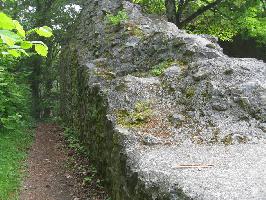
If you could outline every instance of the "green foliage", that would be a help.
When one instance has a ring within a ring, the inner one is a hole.
[[[1,11],[0,14],[0,19],[1,17],[0,26],[0,52],[1,52],[3,56],[11,55],[17,58],[23,55],[29,56],[29,54],[24,50],[27,50],[34,46],[37,53],[42,56],[46,56],[48,52],[48,48],[44,43],[37,41],[30,41],[26,40],[26,36],[32,34],[32,33],[36,33],[41,36],[46,37],[51,37],[52,35],[52,31],[49,27],[45,26],[38,28],[33,29],[26,32],[25,31],[22,26],[18,21],[14,20]]]
[[[12,74],[1,62],[0,69],[0,97],[1,95],[0,102],[0,129],[16,130],[24,127],[29,118],[30,106],[30,91],[26,83],[20,82],[16,80],[25,75],[22,73]]]
[[[48,53],[48,47],[46,45],[40,44],[35,44],[35,50],[38,54],[42,56],[46,56]]]
[[[245,13],[245,17],[239,19],[239,25],[241,26],[244,33],[244,35],[242,32],[243,37],[251,37],[255,39],[260,43],[262,44],[266,44],[266,15],[265,8],[262,8],[263,5],[261,4],[257,4],[256,6],[248,8]]]
[[[206,12],[191,23],[186,26],[186,29],[192,33],[207,34],[213,35],[224,41],[230,41],[233,37],[237,35],[241,35],[245,38],[253,38],[260,43],[266,43],[266,22],[265,13],[262,2],[257,0],[249,1],[251,0],[238,0],[236,1],[227,1],[221,4],[214,10],[210,10]],[[195,7],[196,10],[199,7]],[[205,25],[208,24],[208,26]]]
[[[46,56],[48,52],[48,48],[43,42],[39,41],[30,41],[26,40],[26,35],[27,35],[22,26],[18,21],[12,19],[8,16],[2,12],[0,14],[1,19],[0,24],[0,51],[2,54],[0,57],[1,58],[0,65],[0,129],[5,130],[19,130],[24,127],[29,117],[30,109],[30,90],[27,84],[25,79],[26,77],[23,71],[16,69],[17,60],[15,60],[23,55],[29,55],[26,51],[34,46],[37,53],[43,56]],[[45,26],[35,29],[29,31],[30,33],[35,32],[45,37],[50,37],[52,33],[50,28]],[[24,81],[18,81],[19,79],[22,80],[24,77]]]
[[[133,0],[133,2],[138,4],[142,5],[145,11],[149,13],[163,14],[165,11],[164,0]]]
[[[23,56],[28,56],[32,53],[33,46],[37,53],[46,57],[48,48],[42,41],[31,41],[26,38],[30,35],[36,33],[39,35],[46,37],[50,37],[52,33],[48,27],[42,27],[28,31],[24,30],[21,24],[4,13],[0,11],[0,95],[0,200],[9,200],[16,199],[22,176],[22,162],[25,158],[26,154],[26,149],[29,145],[31,140],[30,134],[25,132],[32,122],[30,115],[31,102],[30,98],[31,96],[28,84],[28,79],[29,71],[25,70],[25,66],[18,67],[18,63]]]
[[[37,34],[44,37],[50,37],[54,34],[52,34],[52,29],[51,28],[47,26],[42,26],[44,27],[37,28],[36,31]]]
[[[108,14],[107,17],[108,20],[110,24],[114,25],[118,25],[123,21],[128,19],[128,15],[127,15],[126,11],[122,10],[118,12],[117,15]]]
[[[109,196],[104,192],[103,182],[102,177],[100,177],[96,168],[93,164],[92,160],[90,160],[89,155],[88,148],[82,142],[79,138],[79,135],[73,129],[69,128],[65,128],[64,134],[67,141],[68,146],[73,153],[71,157],[68,158],[67,167],[72,170],[79,173],[81,175],[80,178],[82,178],[83,182],[82,181],[83,186],[90,186],[90,188],[94,188],[98,190],[103,192],[102,194],[102,198],[111,200],[112,199],[107,197]]]
[[[72,37],[71,31],[69,31],[69,27],[73,25],[81,9],[81,4],[83,0],[52,0],[54,1],[46,0],[39,1],[31,0],[13,0],[7,1],[1,4],[3,12],[14,18],[18,19],[23,26],[26,31],[26,38],[31,41],[40,40],[41,37],[45,36],[47,37],[51,35],[50,33],[51,29],[46,26],[53,28],[53,37],[48,39],[44,38],[42,40],[47,46],[42,46],[42,43],[24,42],[20,44],[26,52],[30,55],[34,52],[42,56],[46,55],[46,57],[31,56],[27,58],[23,58],[19,64],[22,67],[26,67],[32,70],[31,74],[28,78],[32,89],[32,99],[33,105],[32,112],[36,118],[47,118],[56,116],[58,114],[59,94],[58,73],[59,55],[61,51],[62,43],[66,41],[68,37]],[[50,48],[47,53],[47,47]]]
[[[84,156],[85,154],[88,158],[88,153],[84,145],[81,144],[77,135],[72,129],[68,128],[66,128],[64,132],[66,140],[67,140],[69,148],[73,149],[75,152],[79,154]]]
[[[231,0],[227,1],[224,1],[214,8],[208,10],[184,26],[185,29],[192,33],[199,34],[208,34],[213,35],[224,41],[230,41],[235,36],[240,34],[245,38],[253,38],[262,44],[266,44],[266,23],[265,6],[265,2],[258,0]],[[133,2],[140,4],[147,12],[152,13],[161,14],[165,14],[165,0],[133,0]],[[181,18],[183,20],[190,16],[194,13],[199,9],[210,3],[214,2],[214,0],[197,0],[193,1],[186,1],[185,5],[182,10]],[[176,9],[178,13],[178,0],[177,2]]]
[[[0,131],[0,200],[14,200],[18,199],[18,194],[21,181],[22,181],[23,175],[22,171],[24,170],[25,166],[23,163],[26,157],[26,152],[32,141],[32,136],[29,132],[23,131],[25,132],[19,131],[10,130],[8,131]]]

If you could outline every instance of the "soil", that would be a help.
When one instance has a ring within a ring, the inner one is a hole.
[[[77,154],[74,149],[70,149],[64,139],[63,133],[63,129],[54,124],[40,124],[36,130],[35,141],[30,151],[28,161],[28,175],[25,179],[20,196],[20,200],[84,200],[88,199],[93,200],[103,200],[108,199],[107,194],[102,186],[98,183],[101,182],[99,178],[95,176],[90,176],[91,180],[84,182],[85,177],[93,173],[88,170],[92,168],[88,160]]]

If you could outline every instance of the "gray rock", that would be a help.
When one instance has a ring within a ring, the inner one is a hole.
[[[180,124],[185,121],[185,117],[183,115],[177,114],[173,114],[170,118],[171,122],[176,125]]]
[[[161,144],[162,143],[160,139],[152,135],[147,135],[143,137],[143,143],[146,145],[154,145]]]
[[[261,200],[265,199],[266,176],[265,171],[266,155],[265,138],[266,106],[266,63],[253,59],[231,58],[224,55],[215,38],[207,35],[193,35],[179,29],[173,24],[160,19],[154,19],[142,13],[140,7],[127,1],[117,0],[86,1],[72,39],[63,49],[60,69],[62,94],[61,101],[62,119],[80,133],[80,137],[87,146],[91,156],[100,171],[106,178],[112,198],[116,200],[139,199],[188,199],[221,200],[226,199]],[[115,13],[123,8],[128,14],[128,19],[115,26],[109,23],[105,13]],[[160,77],[152,77],[152,70],[159,70]],[[182,167],[182,165],[197,165],[193,167]],[[202,168],[203,164],[211,167]]]
[[[214,110],[221,111],[226,111],[228,108],[227,104],[226,103],[226,102],[220,100],[219,102],[219,100],[217,101],[217,100],[212,103],[212,107]]]
[[[266,134],[266,123],[261,123],[259,126],[259,128],[265,132]]]
[[[180,66],[175,65],[173,66],[169,67],[171,68],[166,69],[165,74],[166,77],[169,78],[173,78],[178,77],[181,73],[181,71]]]

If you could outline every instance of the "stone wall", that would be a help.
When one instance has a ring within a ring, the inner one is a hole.
[[[263,189],[266,177],[262,169],[266,167],[260,158],[266,159],[265,138],[265,106],[266,102],[265,63],[252,59],[233,59],[224,55],[215,38],[205,35],[192,35],[180,30],[173,24],[143,14],[138,6],[126,1],[95,0],[87,2],[73,33],[72,37],[62,52],[60,72],[61,76],[61,110],[63,120],[80,134],[81,141],[85,143],[100,172],[105,178],[114,200],[145,199],[228,199],[247,199],[252,194],[256,200],[266,195]],[[117,25],[111,24],[106,13],[115,14],[121,10],[127,13],[128,18]],[[196,164],[203,165],[209,163],[216,167],[202,170],[197,168],[179,169],[180,164]],[[251,163],[257,166],[254,172],[248,167]],[[243,173],[247,174],[243,180],[235,180]],[[243,163],[235,170],[234,163]],[[261,174],[260,178],[253,180],[255,174]],[[256,156],[249,152],[252,151],[257,152]],[[233,180],[228,183],[229,177]],[[251,188],[257,188],[255,192]]]

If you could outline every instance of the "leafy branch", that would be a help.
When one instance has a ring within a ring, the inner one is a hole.
[[[39,41],[31,41],[27,40],[27,36],[34,33],[38,34],[40,36],[45,37],[47,38],[53,36],[52,29],[47,26],[39,27],[40,28],[35,28],[26,32],[23,28],[23,27],[18,21],[14,20],[1,11],[0,13],[0,19],[1,17],[0,26],[0,51],[4,57],[5,56],[10,55],[16,57],[16,58],[22,56],[22,55],[29,56],[29,55],[26,50],[28,50],[34,48],[37,54],[41,55],[42,56],[47,56],[48,51],[48,47],[43,42]]]

